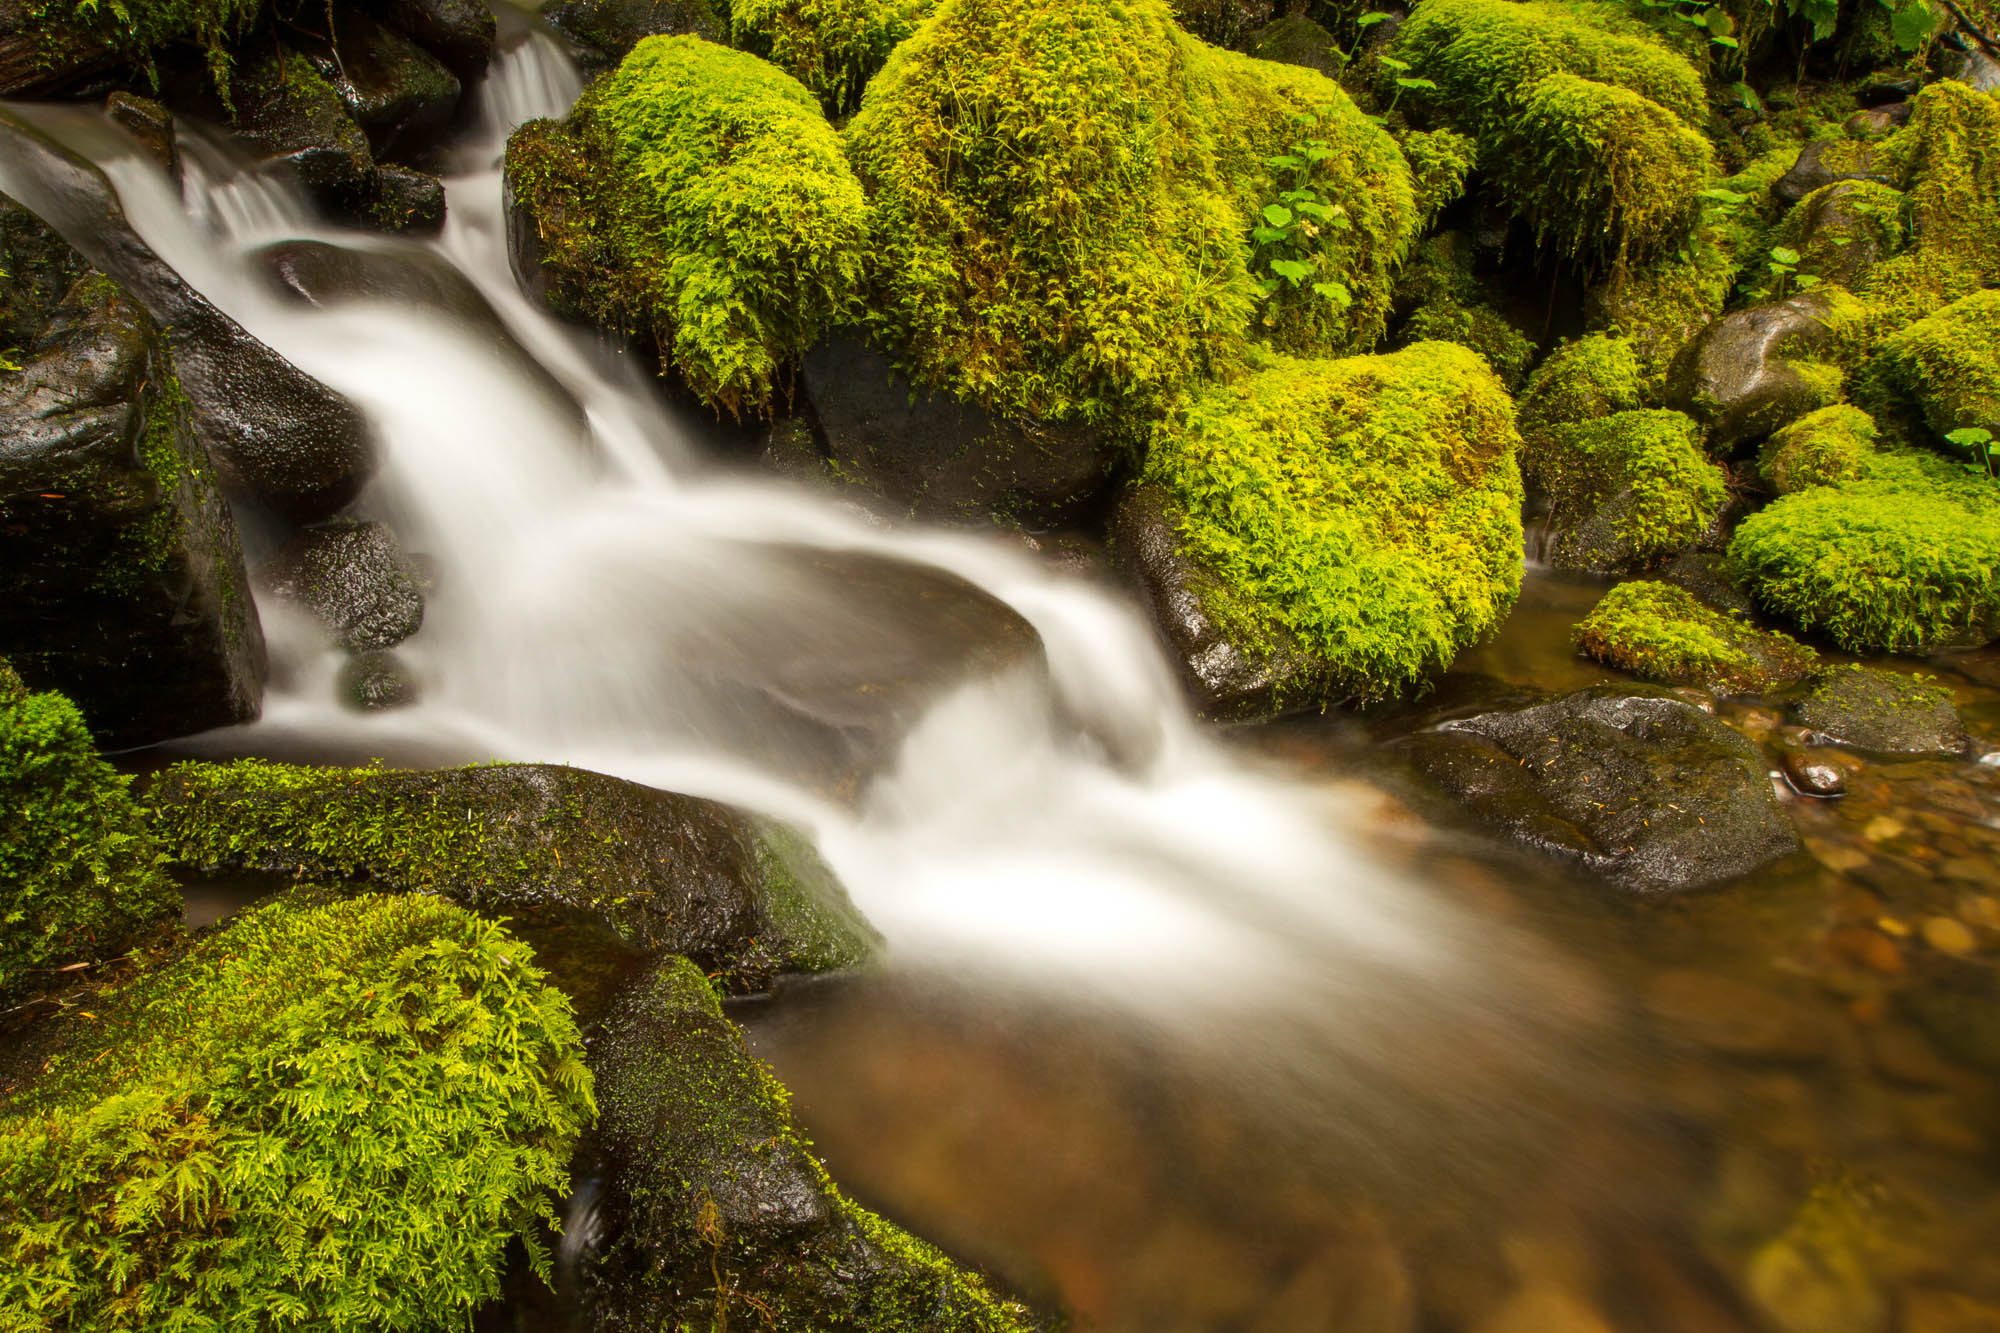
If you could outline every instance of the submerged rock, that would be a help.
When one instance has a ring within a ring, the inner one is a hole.
[[[254,718],[263,695],[265,648],[231,514],[216,488],[213,465],[197,437],[174,360],[153,320],[107,279],[81,276],[59,307],[40,310],[49,281],[82,268],[66,248],[24,212],[0,200],[0,268],[19,276],[7,282],[7,334],[22,335],[27,361],[19,370],[0,369],[0,645],[31,683],[71,694],[107,747],[143,744]]]
[[[351,651],[387,649],[414,635],[423,625],[422,576],[403,553],[392,531],[380,523],[345,520],[306,528],[258,570],[258,585],[276,597],[299,603],[332,633],[338,643]]]
[[[608,1015],[593,1050],[607,1186],[599,1222],[605,1239],[583,1269],[587,1298],[600,1328],[705,1327],[730,1315],[782,1329],[918,1329],[944,1333],[1023,1333],[1040,1325],[1023,1306],[997,1296],[984,1281],[934,1249],[844,1198],[793,1126],[782,1087],[749,1052],[700,971],[684,959],[671,959],[631,986]]]
[[[162,772],[146,793],[169,857],[204,872],[252,870],[448,896],[483,910],[526,911],[586,921],[642,951],[683,953],[726,975],[732,990],[761,990],[777,973],[853,966],[868,952],[875,938],[826,869],[796,835],[713,802],[667,793],[582,770],[542,765],[506,765],[426,772],[318,769],[244,761],[226,765],[181,764]]]
[[[1463,804],[1475,817],[1530,847],[1568,859],[1626,889],[1647,894],[1675,892],[1724,882],[1799,849],[1798,837],[1775,796],[1762,756],[1747,739],[1671,691],[1604,685],[1534,706],[1450,721],[1396,743],[1425,779]]]
[[[301,522],[326,517],[355,496],[374,469],[374,454],[363,417],[353,405],[293,366],[190,288],[132,230],[109,182],[96,167],[53,143],[0,109],[0,186],[59,232],[94,266],[116,281],[161,326],[198,437],[207,448],[223,489]]]
[[[1962,757],[1971,743],[1948,690],[1932,683],[1874,668],[1851,666],[1826,671],[1810,681],[1804,693],[1791,703],[1792,718],[1823,741],[1881,754],[1904,756]]]

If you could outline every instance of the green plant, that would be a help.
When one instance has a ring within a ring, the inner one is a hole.
[[[1785,296],[1788,283],[1801,291],[1809,290],[1819,284],[1820,279],[1815,275],[1798,273],[1797,269],[1801,259],[1799,252],[1785,246],[1775,246],[1768,251],[1767,267],[1768,277],[1762,289],[1764,299],[1779,300]]]
[[[1995,476],[1993,452],[1994,437],[1992,432],[1982,427],[1965,427],[1945,433],[1944,439],[1962,453],[1970,457],[1965,465],[1968,469],[1990,477]]]
[[[1253,276],[1261,299],[1268,302],[1286,292],[1303,292],[1345,310],[1353,304],[1354,296],[1345,282],[1317,279],[1327,256],[1317,242],[1323,231],[1343,231],[1353,228],[1344,206],[1322,192],[1313,179],[1317,170],[1340,156],[1324,139],[1307,139],[1266,160],[1279,189],[1276,200],[1263,206],[1251,233],[1254,250]],[[1318,116],[1301,112],[1291,119],[1303,130],[1317,126]]]
[[[0,1303],[18,1327],[100,1330],[266,1328],[420,1330],[467,1322],[472,1308],[498,1294],[504,1249],[518,1238],[536,1269],[547,1274],[547,1250],[538,1233],[555,1225],[550,1195],[566,1186],[571,1146],[595,1109],[570,1008],[503,928],[432,897],[367,897],[316,905],[284,900],[257,909],[70,1023],[66,1047],[0,1117]]]
[[[1654,680],[1738,691],[1764,691],[1796,680],[1810,672],[1818,663],[1818,654],[1784,635],[1759,630],[1742,617],[1710,608],[1680,586],[1642,579],[1613,587],[1572,631],[1573,646],[1604,664]]]

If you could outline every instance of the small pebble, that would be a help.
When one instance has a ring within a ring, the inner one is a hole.
[[[1883,916],[1876,919],[1876,927],[1886,934],[1899,938],[1908,938],[1911,933],[1911,927],[1906,923],[1894,917]]]
[[[1899,837],[1906,832],[1906,826],[1900,821],[1890,816],[1882,815],[1874,818],[1863,828],[1862,835],[1867,841],[1879,843]]]
[[[1978,946],[1971,932],[1963,923],[1948,917],[1933,917],[1926,920],[1923,927],[1923,938],[1931,947],[1945,953],[1956,955],[1970,954]]]
[[[2000,899],[1984,894],[1974,894],[1965,896],[1961,903],[1958,915],[1969,923],[1992,930],[2000,930]]]
[[[1847,789],[1846,776],[1840,768],[1824,759],[1802,750],[1788,749],[1783,756],[1783,772],[1793,789],[1804,795],[1827,798],[1844,795]]]

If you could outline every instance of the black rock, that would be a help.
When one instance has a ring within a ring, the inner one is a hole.
[[[479,0],[356,0],[359,6],[414,39],[462,81],[470,81],[483,73],[492,54],[498,29],[493,11]]]
[[[477,286],[452,264],[431,252],[410,248],[374,249],[309,240],[286,240],[263,247],[255,257],[283,295],[317,307],[329,308],[360,300],[408,305],[440,314],[454,321],[497,334],[504,334],[504,325]]]
[[[339,90],[326,80],[310,57],[292,48],[257,44],[257,54],[239,64],[231,79],[231,109],[210,104],[214,95],[204,75],[169,90],[173,105],[226,122],[239,142],[249,146],[269,168],[291,174],[306,194],[323,208],[344,217],[357,211],[373,190],[374,160],[367,136],[349,112]]]
[[[1657,571],[1657,577],[1683,588],[1708,605],[1723,610],[1755,614],[1754,600],[1731,577],[1725,555],[1696,550],[1681,553]]]
[[[386,525],[371,522],[337,521],[304,529],[257,571],[257,584],[270,595],[302,605],[350,652],[391,648],[415,634],[422,625],[424,609],[420,578]]]
[[[590,72],[617,65],[641,39],[657,35],[692,35],[725,45],[729,40],[729,6],[716,0],[546,0],[539,11],[542,19],[577,45],[581,64]]]
[[[444,185],[438,177],[409,168],[385,165],[376,168],[373,196],[364,209],[365,221],[384,232],[434,235],[442,229],[446,216],[447,203]]]
[[[462,96],[462,83],[449,69],[403,33],[377,22],[361,11],[338,12],[331,39],[313,42],[306,50],[319,74],[333,87],[350,118],[364,131],[374,158],[408,162],[432,146],[449,124]]]
[[[949,521],[978,521],[995,517],[1030,528],[1059,526],[1076,521],[1108,486],[1119,453],[1104,433],[1085,426],[999,419],[980,406],[942,392],[916,391],[885,356],[849,335],[834,335],[806,356],[803,367],[805,388],[833,464],[914,516]]]
[[[1773,196],[1786,206],[1797,203],[1813,192],[1837,181],[1856,180],[1890,183],[1888,176],[1871,171],[1872,162],[1868,151],[1856,144],[1830,140],[1816,140],[1804,146],[1793,166],[1772,187]],[[1829,160],[1830,157],[1852,160],[1852,164]]]
[[[1946,689],[1892,672],[1856,666],[1829,669],[1807,681],[1803,693],[1790,703],[1791,717],[1818,740],[1879,754],[1907,757],[1960,757],[1968,751],[1969,737]]]
[[[87,275],[28,343],[31,353],[19,371],[0,371],[0,649],[34,688],[60,690],[77,701],[100,744],[110,748],[144,744],[256,717],[266,671],[264,644],[229,509],[215,487],[211,464],[195,435],[165,342],[147,314],[102,276]],[[26,230],[20,210],[0,202],[0,234],[12,241]]]
[[[1737,446],[1759,440],[1825,403],[1824,391],[1807,380],[1787,359],[1783,352],[1810,352],[1824,346],[1827,335],[1823,319],[1828,306],[1816,296],[1801,296],[1733,312],[1707,325],[1676,357],[1667,376],[1666,405],[1682,410],[1707,426],[1710,451],[1724,455]]]
[[[1877,80],[1861,87],[1856,94],[1856,98],[1861,107],[1872,108],[1898,103],[1906,103],[1923,89],[1923,79],[1915,77]]]
[[[1600,686],[1533,706],[1450,721],[1397,742],[1422,777],[1460,802],[1476,817],[1528,846],[1573,861],[1634,893],[1659,894],[1718,884],[1799,849],[1798,837],[1773,791],[1762,755],[1748,740],[1678,694],[1644,687]]]
[[[354,498],[374,468],[374,454],[363,417],[352,405],[284,360],[189,287],[132,230],[103,172],[0,109],[0,187],[61,233],[89,264],[115,280],[162,328],[199,437],[207,449],[223,489],[301,522],[326,517]]]

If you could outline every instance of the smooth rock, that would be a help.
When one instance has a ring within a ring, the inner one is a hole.
[[[255,252],[254,258],[284,296],[319,308],[331,308],[353,302],[380,302],[413,306],[496,335],[505,336],[504,324],[474,283],[457,268],[431,252],[408,247],[378,249],[308,240],[289,240],[272,243]]]
[[[1884,137],[1908,123],[1913,109],[1912,104],[1906,101],[1898,101],[1891,104],[1864,109],[1853,114],[1843,124],[1843,130],[1850,138],[1873,139]]]
[[[1825,300],[1806,295],[1729,313],[1706,327],[1676,357],[1667,377],[1667,402],[1709,427],[1709,450],[1719,455],[1768,435],[1823,404],[1822,395],[1780,353],[1782,347],[1810,351],[1825,345]]]
[[[1772,195],[1786,206],[1796,204],[1815,191],[1837,181],[1861,180],[1889,183],[1888,176],[1869,170],[1874,164],[1865,151],[1858,156],[1859,167],[1843,167],[1828,160],[1830,155],[1840,155],[1848,150],[1839,141],[1815,140],[1803,148],[1793,166],[1772,187]]]
[[[1965,83],[1977,91],[1990,94],[2000,90],[2000,62],[1975,46],[1962,51],[1940,46],[1933,55],[1933,65],[1941,77]]]
[[[1944,953],[1955,955],[1965,955],[1973,953],[1977,948],[1977,941],[1970,929],[1961,922],[1951,917],[1936,916],[1924,920],[1921,931],[1925,942],[1932,948]]]
[[[845,333],[821,342],[803,361],[803,384],[834,465],[916,517],[970,523],[995,518],[1030,528],[1063,526],[1079,519],[1110,482],[1119,451],[1103,433],[1090,428],[997,418],[978,405],[941,392],[915,391],[884,355]]]
[[[1449,721],[1395,743],[1425,780],[1453,797],[1477,818],[1530,847],[1570,860],[1634,893],[1665,893],[1723,882],[1801,848],[1796,832],[1774,793],[1760,751],[1735,730],[1668,690],[1602,685],[1530,707]]]
[[[1787,748],[1783,754],[1783,770],[1789,784],[1802,795],[1824,798],[1838,797],[1847,793],[1846,774],[1838,765],[1809,750]]]
[[[268,170],[286,173],[321,207],[343,217],[357,212],[372,190],[375,163],[367,136],[349,112],[339,92],[319,72],[314,61],[301,51],[267,41],[254,44],[232,73],[229,106],[220,103],[204,70],[165,91],[170,105],[228,126],[239,143],[252,149]]]
[[[1963,757],[1970,745],[1969,737],[1948,692],[1885,670],[1852,666],[1833,668],[1807,680],[1804,692],[1790,703],[1791,718],[1823,741],[1873,753],[1906,757]]]
[[[301,532],[257,571],[257,584],[270,595],[302,605],[331,633],[340,645],[352,652],[387,649],[404,641],[422,628],[424,609],[419,573],[405,557],[393,533],[384,524],[345,520],[312,526]]]

